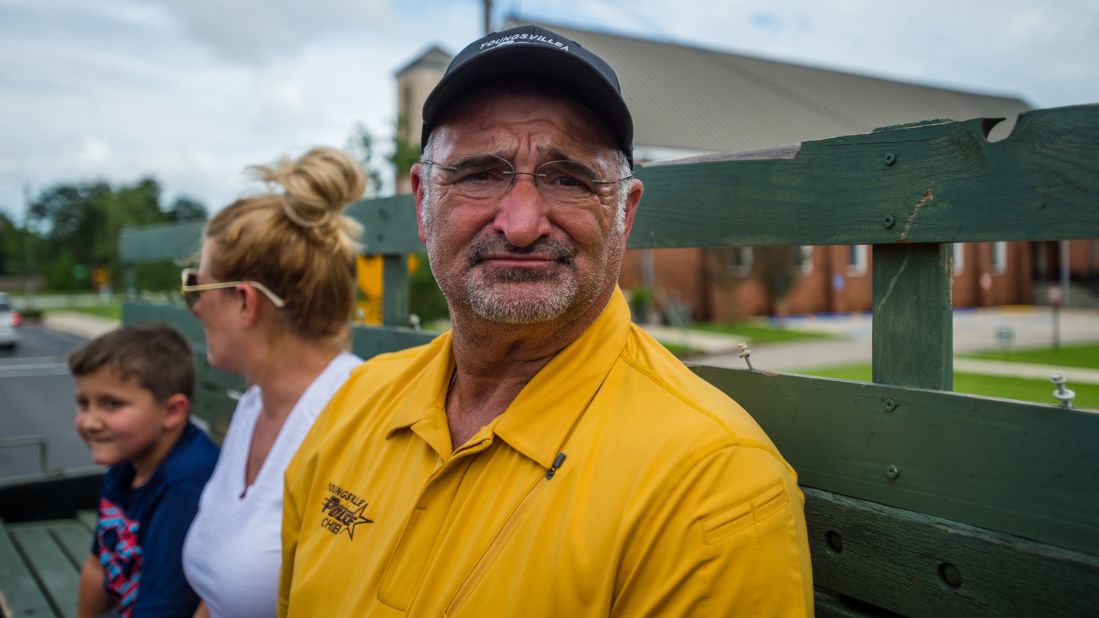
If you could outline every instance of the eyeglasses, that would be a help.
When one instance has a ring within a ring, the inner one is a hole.
[[[586,165],[572,160],[559,160],[543,163],[532,172],[517,172],[510,161],[492,154],[482,154],[464,159],[452,165],[448,165],[424,159],[423,164],[434,166],[442,172],[443,182],[452,187],[460,194],[471,199],[486,199],[503,195],[514,183],[517,175],[531,175],[542,196],[553,202],[564,204],[586,204],[604,187],[629,179],[633,175],[611,180],[598,178],[597,173]]]
[[[198,272],[190,267],[181,271],[181,293],[188,308],[192,308],[197,303],[202,292],[208,290],[232,288],[245,283],[250,284],[263,294],[276,308],[283,308],[286,304],[284,300],[260,282],[252,280],[198,284]]]

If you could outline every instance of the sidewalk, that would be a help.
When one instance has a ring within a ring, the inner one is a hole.
[[[58,311],[46,313],[43,318],[42,323],[46,328],[85,339],[92,339],[117,327],[120,322],[112,319],[79,312]]]
[[[872,355],[872,317],[866,314],[799,316],[787,319],[788,328],[832,334],[836,339],[764,344],[749,342],[753,368],[778,372],[797,372],[835,366],[870,363]],[[1055,318],[1048,307],[1003,307],[999,308],[961,309],[954,311],[953,342],[955,355],[999,348],[999,331],[1007,329],[1013,334],[1013,349],[1047,346],[1052,342]],[[745,338],[662,326],[645,326],[645,330],[661,341],[686,345],[702,351],[702,356],[691,359],[691,363],[723,367],[746,368],[745,360],[740,358],[738,345]],[[1079,368],[955,358],[955,370],[966,372],[1048,380],[1052,373],[1062,373],[1069,382],[1099,383],[1099,371]],[[1060,342],[1067,344],[1099,341],[1099,311],[1083,309],[1064,309],[1056,319],[1060,324]]]

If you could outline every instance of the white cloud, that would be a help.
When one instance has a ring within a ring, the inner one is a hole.
[[[22,212],[24,182],[39,190],[53,183],[101,178],[128,184],[149,173],[162,181],[167,199],[186,193],[217,209],[249,189],[241,170],[248,165],[300,153],[316,143],[342,146],[357,124],[365,124],[383,144],[396,120],[393,72],[435,42],[454,52],[479,35],[481,3],[474,0],[336,0],[321,2],[177,0],[51,0],[0,0],[0,171],[0,209]],[[552,0],[496,2],[498,18],[514,6],[532,18],[877,75],[983,91],[1017,93],[1041,107],[1099,100],[1099,9],[1089,0],[1022,1],[928,0],[918,3],[885,3],[878,1],[743,0],[687,3],[664,0],[599,0],[567,4]]]
[[[100,138],[92,136],[88,136],[83,139],[75,156],[77,168],[93,169],[97,169],[104,165],[109,159],[111,154],[111,149],[108,143],[104,140]]]
[[[161,0],[157,3],[173,15],[190,35],[225,59],[252,64],[263,64],[293,56],[325,36],[343,31],[376,32],[384,29],[393,17],[390,5],[382,0],[316,0],[312,2],[293,2],[275,3],[263,0],[190,0],[183,2],[176,0]]]

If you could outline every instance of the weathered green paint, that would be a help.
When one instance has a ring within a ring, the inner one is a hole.
[[[706,367],[693,367],[698,374],[734,398],[752,414],[798,472],[800,484],[1085,552],[1099,556],[1099,415],[1034,404],[901,387]],[[888,477],[889,465],[900,472],[895,480]],[[896,404],[891,413],[885,406],[888,398]]]
[[[89,553],[93,534],[75,518],[56,522],[49,525],[49,532],[78,571]]]
[[[119,239],[119,253],[122,261],[128,263],[180,259],[197,255],[201,242],[201,236],[205,221],[166,224],[136,228],[125,228],[121,231]]]
[[[872,369],[874,382],[948,391],[952,389],[953,370],[951,280],[952,251],[949,244],[920,244],[874,245],[872,262],[873,292]]]
[[[1096,197],[1099,193],[1099,104],[1029,112],[1020,116],[1011,136],[993,144],[984,139],[981,119],[886,129],[866,134],[803,143],[795,158],[778,160],[740,160],[640,167],[636,175],[647,184],[630,239],[631,248],[795,244],[805,245],[1060,239],[1099,237]],[[883,157],[893,152],[894,164],[886,165]],[[886,216],[894,217],[893,227],[885,227]]]
[[[79,510],[76,518],[89,532],[93,532],[97,529],[98,515],[96,510],[89,509]]]
[[[391,197],[360,201],[348,208],[347,214],[362,223],[364,228],[363,241],[363,254],[374,254],[421,253],[425,250],[418,237],[414,199],[411,195],[401,195]]]
[[[384,353],[397,351],[424,344],[432,340],[437,335],[402,327],[380,327],[357,325],[352,328],[352,348],[354,353],[365,359]]]
[[[67,617],[76,615],[76,603],[79,579],[79,573],[60,547],[50,535],[47,522],[32,524],[14,524],[9,527],[9,533],[14,544],[27,559],[29,567],[46,596],[55,615]]]
[[[11,608],[14,616],[50,616],[55,615],[30,570],[24,562],[9,537],[9,529],[0,521],[0,590],[3,594],[6,605]]]
[[[395,254],[388,254],[383,256],[383,324],[390,326],[407,326],[409,314],[409,273],[407,263],[408,259],[405,255]]]
[[[817,490],[806,489],[806,517],[816,585],[907,616],[1093,616],[1099,614],[1099,557],[1065,550],[915,512],[893,508]],[[943,577],[950,569],[949,582]]]
[[[873,608],[865,608],[855,607],[853,602],[848,599],[841,597],[836,593],[814,586],[815,590],[814,601],[814,615],[818,618],[878,618],[882,617],[882,612]]]

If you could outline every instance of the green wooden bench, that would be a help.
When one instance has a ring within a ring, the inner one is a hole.
[[[865,244],[873,245],[873,384],[745,370],[696,367],[695,371],[747,407],[797,470],[805,495],[819,616],[960,616],[1099,615],[1099,415],[1047,406],[952,393],[951,242],[1099,238],[1099,105],[1030,112],[1020,117],[1010,138],[991,144],[985,138],[994,121],[931,121],[756,153],[709,157],[678,164],[652,164],[636,170],[647,187],[630,242],[631,248]],[[365,252],[385,256],[383,327],[353,327],[354,348],[363,358],[421,343],[429,336],[406,329],[409,306],[405,255],[421,251],[410,196],[360,202],[351,211],[366,226]],[[124,321],[164,320],[181,328],[194,341],[202,378],[196,411],[216,428],[224,426],[242,384],[205,366],[201,328],[180,305],[154,305],[134,300],[124,305]],[[201,224],[124,231],[119,245],[127,262],[181,258],[197,251]]]
[[[6,618],[75,616],[80,570],[89,551],[96,523],[95,504],[102,472],[100,468],[91,467],[55,473],[0,480],[0,613]]]

